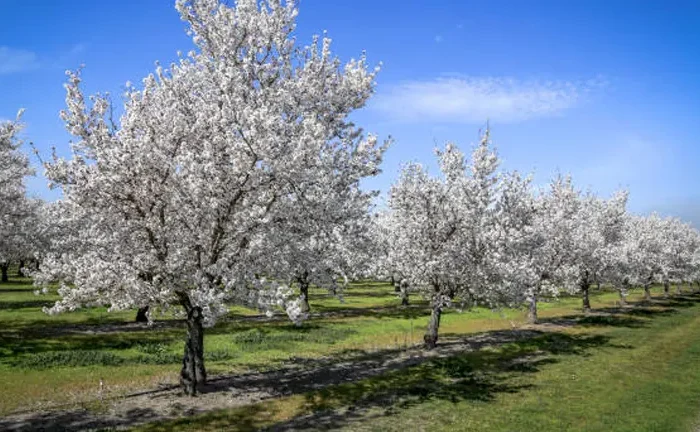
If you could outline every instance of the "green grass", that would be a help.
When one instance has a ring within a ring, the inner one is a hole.
[[[143,426],[139,430],[254,430],[261,427],[293,425],[305,416],[315,416],[310,424],[333,429],[364,430],[477,430],[481,431],[548,430],[616,431],[689,430],[700,413],[700,308],[693,297],[675,299],[662,306],[640,308],[607,316],[579,317],[580,299],[567,297],[541,304],[540,317],[556,326],[552,332],[511,343],[431,361],[375,377],[202,416]],[[53,296],[36,296],[27,280],[12,280],[10,284],[0,284],[0,381],[5,384],[0,400],[0,415],[46,405],[86,403],[96,398],[101,378],[110,396],[177,381],[185,329],[171,317],[162,317],[170,324],[158,329],[89,334],[83,330],[133,320],[136,312],[107,313],[104,307],[56,316],[43,315],[41,308],[57,298]],[[276,368],[296,357],[342,359],[359,352],[395,351],[420,342],[428,318],[424,302],[402,309],[390,285],[378,283],[357,283],[347,290],[344,304],[320,290],[311,291],[312,311],[329,313],[296,327],[285,321],[257,323],[244,318],[257,312],[236,306],[231,318],[206,331],[205,344],[210,375]],[[444,340],[474,333],[508,329],[523,325],[524,310],[495,311],[479,308],[465,313],[447,312],[439,329]],[[593,307],[610,309],[618,299],[616,293],[593,291]],[[641,300],[641,292],[634,291],[629,300]],[[578,326],[562,326],[573,319],[578,320]],[[69,331],[79,325],[82,332]]]

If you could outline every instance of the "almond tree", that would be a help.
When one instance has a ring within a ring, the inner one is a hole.
[[[581,203],[575,219],[574,237],[572,243],[573,248],[571,265],[577,270],[576,281],[577,288],[582,297],[584,312],[590,311],[589,289],[596,275],[602,275],[611,264],[615,251],[615,247],[622,239],[626,213],[626,206],[628,195],[627,191],[620,191],[608,200],[603,200],[590,193],[581,196]]]
[[[61,300],[46,312],[56,313],[96,304],[110,305],[110,310],[149,306],[161,308],[180,307],[186,319],[188,331],[180,380],[185,393],[193,395],[207,379],[203,358],[203,328],[214,324],[232,302],[267,308],[284,307],[293,320],[302,312],[288,285],[265,274],[275,263],[264,261],[271,245],[279,245],[279,232],[296,229],[302,218],[285,218],[291,202],[301,202],[322,171],[330,180],[349,174],[327,170],[326,158],[339,158],[360,165],[377,160],[383,149],[372,135],[364,139],[346,119],[352,111],[363,106],[374,90],[375,71],[368,71],[364,56],[343,66],[330,52],[330,38],[315,38],[310,46],[297,48],[293,35],[297,10],[291,2],[242,0],[230,7],[213,0],[178,0],[177,7],[197,48],[168,69],[160,68],[144,79],[140,88],[128,84],[123,114],[118,122],[111,121],[109,97],[99,94],[86,100],[80,87],[80,71],[68,73],[66,108],[61,114],[68,130],[78,139],[72,146],[73,157],[46,164],[47,178],[63,190],[62,219],[79,225],[69,237],[55,241],[76,244],[74,249],[64,248],[44,260],[37,283],[59,280]],[[361,177],[366,173],[355,170],[354,175]]]
[[[439,326],[443,309],[456,304],[468,307],[476,301],[492,302],[495,298],[489,291],[494,275],[491,260],[496,243],[497,230],[494,204],[500,182],[496,173],[498,158],[491,148],[487,130],[479,144],[472,153],[469,163],[465,162],[463,153],[450,143],[443,151],[437,151],[442,177],[431,177],[421,165],[413,163],[405,166],[398,181],[391,187],[389,203],[393,242],[397,257],[392,262],[399,273],[426,298],[430,301],[431,315],[424,339],[426,347],[430,349],[436,347]]]
[[[20,121],[22,113],[21,109],[15,121],[0,122],[0,282],[7,282],[9,265],[13,262],[18,262],[29,254],[33,218],[36,207],[36,201],[27,199],[24,178],[32,174],[27,157],[20,149],[22,142],[18,137],[23,126]]]
[[[506,220],[515,218],[502,246],[500,269],[504,277],[503,283],[511,286],[512,292],[511,297],[528,303],[528,323],[537,323],[537,303],[542,294],[557,295],[560,287],[569,284],[572,278],[572,270],[571,266],[576,217],[580,207],[579,192],[574,188],[570,177],[557,176],[551,182],[548,190],[535,195],[522,185],[511,189],[517,193],[505,194],[506,202],[511,202],[510,208],[503,212],[501,218]]]

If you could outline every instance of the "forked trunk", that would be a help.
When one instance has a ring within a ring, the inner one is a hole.
[[[206,373],[203,355],[204,348],[203,341],[204,332],[202,323],[203,319],[201,307],[197,306],[190,308],[187,312],[187,339],[185,345],[182,370],[180,381],[183,391],[188,395],[195,396],[199,387],[206,383]]]
[[[146,306],[138,309],[137,314],[135,320],[135,322],[140,323],[147,323],[148,321],[148,315],[149,307],[148,305]]]
[[[9,263],[2,263],[4,264],[0,264],[0,270],[1,274],[0,279],[1,282],[8,282],[8,275]]]
[[[644,288],[644,293],[646,302],[647,301],[651,301],[652,299],[650,291],[650,286],[649,284],[645,284],[643,288]]]
[[[433,306],[428,326],[427,331],[424,337],[425,348],[430,350],[435,348],[437,344],[438,338],[438,332],[439,328],[442,309],[443,306],[435,305]]]
[[[664,281],[664,298],[667,299],[669,298],[669,285],[670,285],[668,281]]]
[[[529,299],[528,311],[527,318],[527,322],[530,324],[536,324],[538,320],[537,309],[537,293],[533,292]]]

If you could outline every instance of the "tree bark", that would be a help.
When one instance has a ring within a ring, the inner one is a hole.
[[[427,331],[424,337],[425,348],[429,350],[433,349],[436,347],[438,339],[438,332],[439,328],[442,309],[442,306],[438,305],[434,305],[432,309],[431,316],[428,325]]]
[[[136,317],[135,322],[140,323],[146,323],[148,322],[148,318],[147,314],[149,310],[149,306],[148,305],[146,306],[138,309]]]
[[[669,283],[668,281],[664,281],[664,298],[667,299],[669,298]]]
[[[679,284],[676,284],[676,295],[682,295],[681,283],[677,283]]]
[[[536,324],[538,320],[537,311],[537,293],[533,292],[531,296],[530,296],[528,308],[527,321],[530,324]]]
[[[203,319],[201,307],[198,306],[194,307],[190,307],[187,313],[187,327],[188,331],[185,346],[180,381],[183,391],[188,395],[195,396],[199,387],[206,383],[206,373],[203,356],[204,348],[203,338],[204,332],[202,322]]]
[[[600,291],[601,289],[601,284],[600,282],[596,282],[597,291]]]
[[[8,282],[9,279],[8,276],[9,263],[4,263],[0,264],[0,270],[1,274],[0,278],[0,282]]]
[[[647,301],[651,301],[652,299],[650,291],[650,286],[649,284],[645,284],[643,288],[644,288],[644,293],[646,302]]]
[[[309,296],[308,287],[309,289],[308,274],[306,271],[303,275],[298,278],[300,289],[301,305],[301,309],[303,313],[307,313],[310,311]]]
[[[404,306],[408,306],[409,304],[409,295],[408,291],[409,285],[407,280],[406,279],[402,279],[400,283],[400,287],[401,305]]]
[[[23,277],[22,269],[25,265],[24,259],[19,261],[19,266],[17,272],[17,277]]]
[[[583,305],[583,311],[588,313],[591,309],[589,294],[590,286],[590,282],[587,277],[583,277],[580,282],[580,287],[582,295]]]

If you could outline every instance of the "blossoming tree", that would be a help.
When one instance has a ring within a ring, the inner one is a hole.
[[[377,161],[384,148],[373,136],[365,137],[346,120],[352,110],[362,107],[373,92],[375,71],[369,71],[364,56],[343,66],[330,52],[330,38],[315,38],[310,47],[297,47],[293,36],[297,11],[292,2],[241,0],[231,7],[214,0],[177,0],[177,7],[197,48],[168,69],[160,67],[139,86],[128,85],[123,113],[118,123],[111,121],[109,98],[98,94],[86,100],[80,87],[81,72],[68,73],[66,109],[60,114],[77,141],[72,145],[73,156],[46,164],[47,178],[63,190],[62,219],[80,222],[80,228],[60,242],[72,242],[78,247],[45,258],[37,283],[59,280],[61,299],[47,312],[56,313],[96,304],[108,304],[112,310],[146,306],[166,308],[176,305],[183,309],[188,331],[180,380],[186,394],[194,394],[206,378],[203,356],[203,327],[213,325],[231,301],[266,308],[282,306],[294,320],[301,314],[299,304],[284,281],[265,276],[265,257],[281,231],[298,229],[299,218],[284,217],[292,202],[301,202],[323,173],[328,181],[347,175],[348,171],[327,170],[328,159],[337,158],[358,166]],[[355,169],[353,179],[339,182],[349,187],[369,172]]]

